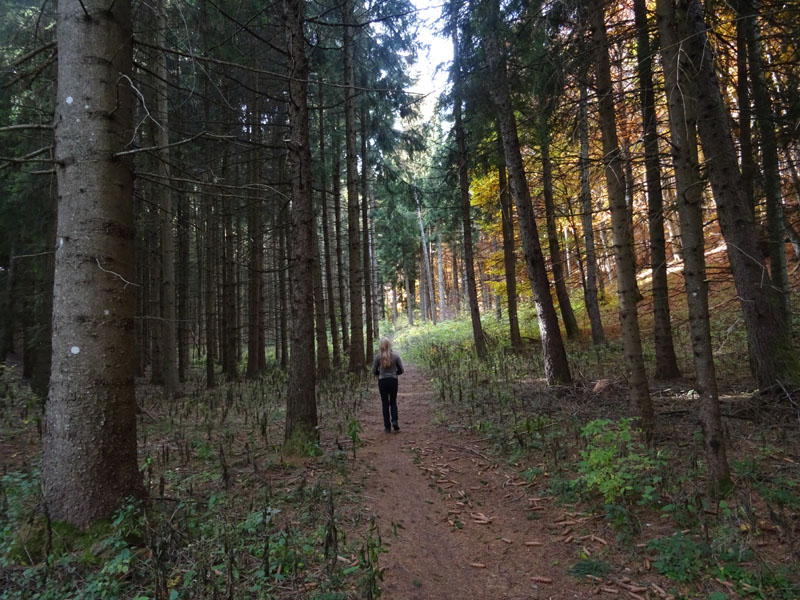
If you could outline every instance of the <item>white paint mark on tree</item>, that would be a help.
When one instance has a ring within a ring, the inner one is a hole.
[[[72,346],[70,352],[72,353],[70,354],[76,355],[80,353],[80,348],[77,346]]]
[[[71,96],[67,96],[65,100],[65,101],[68,105],[73,103],[73,99]]]

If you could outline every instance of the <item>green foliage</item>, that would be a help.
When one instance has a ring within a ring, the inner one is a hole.
[[[599,578],[603,578],[612,571],[612,566],[603,560],[595,559],[582,559],[576,563],[569,569],[569,573],[575,577],[582,579],[589,575]]]
[[[354,417],[349,420],[347,426],[347,433],[352,442],[353,450],[353,460],[356,460],[356,448],[360,445],[361,441],[359,434],[363,432],[363,428],[359,420]]]
[[[615,504],[620,502],[650,504],[656,501],[658,489],[663,479],[661,472],[667,462],[661,452],[649,450],[644,444],[633,439],[634,433],[632,429],[633,419],[625,418],[616,422],[606,419],[599,419],[589,422],[582,430],[582,435],[586,441],[586,448],[581,451],[581,460],[578,468],[582,481],[588,490],[598,492],[607,504]]]
[[[698,577],[705,569],[704,559],[709,555],[709,548],[678,531],[672,536],[654,539],[647,546],[649,550],[655,553],[653,565],[661,574],[672,579],[683,582],[692,581]]]

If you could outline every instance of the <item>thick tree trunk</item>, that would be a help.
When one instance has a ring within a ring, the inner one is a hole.
[[[768,276],[760,259],[756,231],[743,189],[735,149],[729,127],[729,116],[724,105],[715,69],[715,62],[707,36],[700,0],[679,0],[678,5],[686,14],[685,31],[678,25],[688,59],[689,77],[696,82],[698,130],[706,161],[709,179],[713,190],[721,229],[726,242],[728,255],[746,326],[755,375],[760,387],[767,388],[779,382],[798,380],[800,367],[791,342],[790,328],[783,326],[784,290],[776,287]]]
[[[576,337],[579,333],[578,324],[571,305],[563,270],[564,260],[559,242],[555,216],[555,210],[552,175],[552,165],[550,157],[549,132],[546,124],[541,130],[542,180],[547,232],[555,290],[566,332],[568,337]]]
[[[648,213],[654,325],[655,379],[675,379],[681,376],[675,353],[671,327],[664,227],[664,217],[659,146],[652,73],[652,50],[647,22],[646,0],[634,0],[634,10],[638,42],[637,47],[637,59],[644,138],[645,164],[648,204]]]
[[[515,115],[511,101],[504,61],[497,38],[497,0],[490,0],[491,5],[489,30],[486,41],[487,56],[490,70],[495,76],[492,95],[499,112],[499,118],[506,163],[508,168],[512,194],[515,200],[528,273],[532,287],[542,343],[546,379],[549,385],[564,384],[571,382],[569,366],[552,298],[535,220],[517,132]]]
[[[498,167],[499,198],[502,222],[503,251],[509,321],[511,348],[518,353],[522,351],[522,341],[519,326],[517,306],[516,273],[516,264],[514,219],[511,194],[508,186],[505,162]],[[497,140],[501,142],[499,135]]]
[[[49,517],[85,527],[98,518],[110,516],[128,496],[142,497],[143,490],[137,465],[136,406],[134,391],[134,316],[135,310],[133,192],[133,169],[129,158],[113,156],[128,144],[133,132],[132,113],[133,93],[129,81],[132,69],[132,39],[130,1],[120,0],[112,4],[91,0],[58,3],[57,22],[59,60],[55,130],[58,188],[58,223],[55,262],[52,369],[49,398],[45,406],[42,467],[43,495]]]
[[[363,277],[361,261],[361,243],[359,228],[359,204],[356,138],[354,51],[354,0],[346,0],[344,6],[344,51],[346,171],[348,203],[348,237],[350,326],[349,371],[355,373],[362,373],[366,370],[364,348],[362,289]]]
[[[637,295],[636,276],[632,252],[631,232],[629,224],[622,159],[617,136],[615,109],[613,101],[608,42],[605,28],[604,0],[590,0],[589,10],[593,41],[596,54],[596,83],[599,105],[598,109],[603,148],[605,171],[611,214],[618,282],[619,314],[632,403],[638,412],[642,428],[647,438],[651,438],[654,422],[653,409],[648,387],[647,376],[643,357],[637,310]]]
[[[288,109],[290,128],[290,139],[288,144],[292,189],[291,226],[291,274],[293,283],[291,293],[291,357],[287,385],[287,399],[285,433],[285,450],[292,455],[306,453],[310,443],[318,439],[315,388],[315,370],[313,346],[314,332],[314,289],[313,278],[314,256],[312,177],[312,165],[309,136],[309,117],[307,101],[308,64],[305,55],[305,39],[303,33],[303,0],[284,0],[288,54],[289,94]]]
[[[697,148],[695,111],[692,102],[694,91],[683,86],[686,74],[680,63],[683,59],[678,52],[680,46],[670,0],[657,0],[657,12],[661,42],[661,52],[669,114],[671,144],[683,244],[684,274],[690,323],[692,346],[698,389],[701,399],[701,419],[704,435],[704,442],[710,474],[709,479],[713,496],[726,491],[731,483],[724,441],[712,348],[708,302],[708,288],[705,263],[702,208],[703,198]]]
[[[580,154],[579,163],[581,190],[580,196],[581,210],[581,219],[585,248],[585,274],[586,284],[584,296],[585,304],[589,318],[593,344],[598,345],[604,343],[605,339],[599,307],[598,294],[597,260],[595,250],[592,200],[590,185],[589,160],[588,111],[588,96],[585,83],[580,84],[579,113],[580,145]]]
[[[481,359],[485,359],[488,355],[487,347],[482,325],[478,302],[474,268],[474,253],[472,241],[472,224],[470,203],[466,141],[462,118],[462,106],[460,46],[457,23],[453,23],[453,38],[454,56],[452,65],[453,75],[453,101],[454,131],[456,136],[462,234],[464,242],[463,252],[466,269],[466,286],[475,348],[477,356]]]

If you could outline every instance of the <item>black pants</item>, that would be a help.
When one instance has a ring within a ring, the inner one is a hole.
[[[398,390],[398,379],[394,377],[386,377],[378,380],[379,389],[381,398],[384,423],[384,428],[389,429],[391,425],[397,426],[398,422],[397,396]],[[391,424],[390,421],[390,409],[391,411]]]

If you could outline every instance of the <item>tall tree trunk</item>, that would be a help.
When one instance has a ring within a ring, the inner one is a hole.
[[[205,249],[205,269],[206,338],[206,388],[216,387],[215,362],[217,347],[217,327],[216,294],[217,285],[216,270],[217,258],[216,254],[217,242],[217,232],[218,228],[211,194],[205,193],[202,198],[204,215],[206,244]]]
[[[184,197],[178,203],[177,208],[178,242],[176,287],[177,297],[176,316],[177,322],[178,378],[180,382],[186,382],[189,368],[189,354],[190,350],[189,335],[191,330],[189,308],[189,276],[191,272],[189,262],[190,242],[189,238],[190,216],[191,209],[188,197]]]
[[[374,211],[375,201],[373,194],[370,192],[369,196],[370,202],[370,216],[368,222],[368,252],[370,260],[370,278],[372,294],[372,300],[371,304],[372,308],[373,334],[375,340],[380,339],[380,321],[384,314],[384,302],[383,283],[382,278],[378,271],[374,236],[375,234],[374,219],[372,215]]]
[[[781,190],[781,178],[779,170],[778,148],[775,126],[776,117],[766,76],[766,68],[761,41],[761,36],[757,17],[758,11],[758,0],[738,0],[741,18],[744,22],[748,51],[748,60],[753,92],[756,120],[759,129],[763,177],[763,187],[766,200],[767,226],[769,237],[770,274],[773,284],[777,289],[775,293],[777,300],[776,309],[784,330],[791,331],[790,291],[788,281],[785,245],[786,234],[784,224],[783,208]]]
[[[258,377],[261,372],[261,366],[265,361],[262,357],[265,351],[261,336],[263,306],[262,308],[264,259],[263,200],[259,186],[261,178],[261,157],[258,150],[253,150],[250,166],[251,171],[250,178],[252,187],[255,191],[256,199],[248,198],[248,216],[247,225],[249,246],[248,301],[248,352],[246,374],[248,378]],[[250,97],[250,118],[253,138],[256,143],[261,142],[261,111],[259,107],[258,81],[255,82],[256,89]]]
[[[501,53],[497,33],[498,5],[496,0],[489,0],[490,10],[486,48],[489,67],[495,78],[491,92],[498,111],[506,163],[508,168],[512,194],[515,200],[528,273],[531,282],[542,343],[546,379],[549,385],[564,384],[571,382],[569,366],[550,292],[550,288],[531,202],[530,192],[525,174],[517,131],[515,115],[511,101],[504,59]]]
[[[156,63],[157,87],[155,142],[160,149],[158,153],[158,170],[160,178],[160,185],[156,187],[158,195],[161,253],[161,331],[164,389],[165,396],[171,398],[176,395],[178,384],[176,313],[175,256],[173,223],[174,219],[172,197],[170,186],[170,165],[168,106],[168,85],[169,77],[165,52],[159,52]],[[161,45],[166,46],[167,25],[167,0],[161,0],[157,8],[157,34]]]
[[[361,242],[359,234],[359,204],[356,138],[354,51],[354,0],[346,0],[344,6],[344,53],[346,169],[348,204],[348,238],[350,318],[349,372],[360,373],[365,371],[362,295],[363,275],[361,261]]]
[[[499,198],[502,222],[503,251],[509,321],[509,325],[511,346],[514,352],[518,353],[522,351],[522,341],[519,327],[517,305],[516,274],[516,264],[514,220],[512,201],[507,179],[505,162],[498,167]],[[502,142],[498,133],[498,142]]]
[[[739,136],[740,164],[743,188],[754,220],[755,220],[755,207],[754,180],[756,172],[755,160],[753,154],[752,132],[751,121],[752,117],[747,55],[747,26],[746,19],[740,18],[736,20],[737,44],[737,84],[736,88],[739,118]]]
[[[455,300],[456,314],[460,316],[461,310],[461,296],[459,282],[459,276],[458,253],[454,250],[452,254],[453,283],[453,287]]]
[[[223,371],[228,381],[236,380],[238,376],[237,353],[237,330],[236,326],[238,307],[237,297],[236,274],[237,267],[235,256],[233,206],[234,198],[229,198],[224,210],[223,219],[223,251],[222,336],[222,365]]]
[[[291,228],[291,273],[293,283],[291,293],[291,357],[287,385],[287,399],[285,433],[285,450],[292,455],[307,452],[308,445],[318,438],[315,387],[315,370],[313,346],[314,332],[314,287],[313,278],[314,256],[312,177],[312,165],[309,136],[309,115],[307,101],[308,64],[305,55],[305,40],[303,30],[303,0],[284,0],[288,54],[289,94],[288,109],[290,128],[290,139],[288,145],[292,187]]]
[[[149,303],[147,317],[150,322],[149,330],[150,334],[150,365],[151,369],[150,380],[151,384],[160,386],[164,385],[163,336],[163,328],[161,324],[162,302],[160,236],[160,219],[158,207],[151,205],[148,212],[147,226],[148,234],[147,250],[148,254],[147,280]],[[158,194],[153,191],[154,196]]]
[[[289,331],[287,298],[289,294],[287,276],[288,265],[287,248],[288,228],[286,216],[288,205],[282,204],[278,216],[279,221],[278,266],[279,273],[277,295],[278,293],[277,306],[278,311],[277,318],[278,331],[277,342],[279,349],[279,360],[282,369],[287,369],[289,365],[289,341],[288,337]]]
[[[542,160],[542,180],[548,242],[550,252],[555,290],[566,332],[568,337],[576,337],[579,333],[578,324],[571,305],[563,269],[564,260],[559,242],[555,216],[552,174],[552,165],[550,157],[549,132],[546,122],[540,129],[540,140]]]
[[[414,295],[412,287],[410,270],[408,266],[408,259],[404,256],[403,260],[404,268],[404,278],[406,297],[407,310],[409,326],[414,326],[413,309],[413,303]]]
[[[477,356],[482,360],[487,358],[488,354],[486,341],[482,326],[478,302],[474,266],[474,253],[472,241],[472,224],[470,203],[466,141],[462,118],[462,87],[461,62],[460,58],[461,52],[457,23],[454,19],[452,36],[453,40],[454,56],[452,66],[453,82],[453,105],[454,129],[456,137],[459,186],[461,210],[461,222],[464,245],[463,251],[466,270],[466,286],[475,348]]]
[[[96,0],[58,3],[57,14],[58,83],[55,122],[55,154],[57,162],[58,217],[54,283],[52,368],[49,397],[45,405],[42,468],[42,490],[49,517],[85,527],[98,518],[110,516],[128,496],[143,497],[143,489],[137,465],[134,332],[135,297],[134,268],[133,173],[130,157],[114,157],[131,140],[133,92],[129,83],[132,70],[132,34],[130,1],[120,0],[110,5]]]
[[[437,231],[437,271],[439,290],[439,308],[440,318],[443,322],[446,318],[445,295],[444,282],[443,259],[443,251],[441,233]]]
[[[731,483],[720,413],[711,337],[704,246],[702,206],[703,202],[702,185],[698,160],[695,108],[692,104],[693,90],[682,87],[686,74],[681,65],[684,59],[679,56],[680,39],[677,33],[670,0],[657,0],[657,12],[661,42],[661,51],[669,115],[671,144],[683,244],[684,276],[689,314],[693,355],[698,387],[701,399],[701,417],[706,455],[710,473],[711,493],[715,495],[728,489]]]
[[[678,26],[688,58],[689,76],[696,83],[698,132],[704,152],[708,174],[714,194],[721,229],[726,242],[729,259],[746,326],[755,375],[760,387],[767,388],[781,381],[796,381],[800,368],[791,340],[790,329],[784,326],[782,316],[784,290],[774,286],[759,257],[756,231],[742,186],[736,153],[729,127],[729,116],[724,105],[715,69],[715,62],[707,36],[700,0],[679,0],[678,6],[686,9],[685,32]]]
[[[644,138],[645,163],[648,206],[648,215],[652,280],[653,312],[654,323],[655,379],[672,379],[679,378],[681,374],[678,366],[673,343],[670,315],[665,242],[663,202],[656,113],[652,76],[652,49],[647,23],[646,0],[634,0],[635,20],[638,40],[637,49],[637,59]]]
[[[580,194],[581,212],[581,218],[586,256],[585,261],[586,265],[585,270],[586,285],[584,299],[590,323],[593,344],[598,345],[604,343],[605,339],[599,307],[597,283],[597,261],[595,249],[592,198],[590,184],[589,160],[588,111],[588,96],[585,82],[580,83],[579,114],[580,144],[580,154],[579,163],[581,190]]]
[[[320,80],[318,89],[319,99],[319,157],[321,178],[320,185],[321,190],[320,200],[321,222],[323,237],[323,246],[322,253],[324,258],[325,286],[327,293],[327,309],[333,353],[333,369],[338,372],[342,365],[341,351],[335,311],[336,309],[331,256],[332,250],[331,236],[329,224],[328,209],[325,142],[326,142],[324,111],[324,88]],[[338,179],[338,167],[336,172],[333,176]]]
[[[363,99],[360,107],[361,151],[361,205],[363,268],[364,311],[366,335],[365,346],[365,363],[371,366],[373,358],[373,344],[374,338],[372,300],[373,294],[370,269],[371,261],[369,249],[369,183],[368,179],[369,167],[367,152],[368,142],[368,113]],[[365,83],[361,86],[366,87]]]
[[[632,242],[628,216],[622,158],[617,136],[615,108],[613,99],[608,44],[605,25],[604,0],[590,0],[589,9],[592,37],[596,54],[596,83],[599,105],[598,109],[603,148],[605,171],[611,214],[617,272],[619,301],[619,315],[622,332],[624,350],[630,385],[631,401],[638,413],[646,438],[651,439],[654,422],[653,409],[648,387],[647,376],[643,358],[637,310],[637,295],[636,276],[632,252]]]
[[[420,287],[422,299],[422,291],[424,288],[424,300],[423,305],[426,309],[423,311],[426,315],[430,314],[431,320],[435,325],[437,321],[436,316],[435,301],[433,291],[432,271],[427,237],[422,217],[420,200],[417,195],[418,192],[415,186],[412,192],[416,201],[418,225],[419,225],[421,238],[421,246],[422,272],[425,278],[423,287],[422,282]]]
[[[326,308],[325,303],[318,231],[314,222],[312,231],[314,256],[313,271],[314,319],[316,342],[316,354],[317,374],[319,379],[326,379],[330,374],[330,355],[328,345],[326,322]]]
[[[338,135],[334,135],[333,146],[332,175],[332,187],[335,233],[336,271],[337,275],[339,308],[342,338],[342,351],[345,355],[349,355],[350,342],[349,337],[349,328],[347,314],[348,296],[346,286],[346,280],[344,268],[344,248],[342,228],[341,191],[341,155]]]

